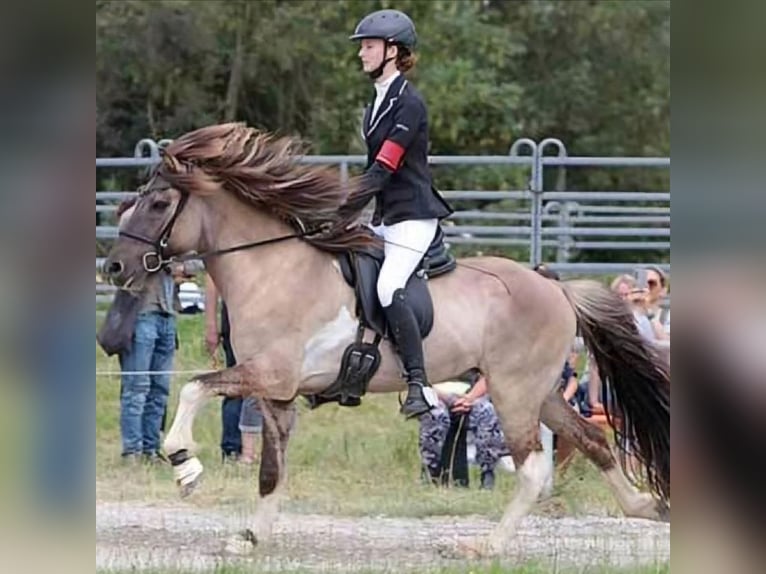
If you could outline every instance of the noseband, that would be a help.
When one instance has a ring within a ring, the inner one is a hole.
[[[149,273],[153,273],[158,271],[166,264],[172,261],[172,258],[166,258],[165,253],[173,228],[177,220],[187,203],[189,196],[188,192],[178,190],[181,196],[176,206],[176,208],[172,216],[163,227],[161,232],[156,240],[151,239],[140,235],[121,230],[117,234],[154,247],[154,251],[147,251],[142,257],[142,262],[145,270]],[[146,195],[151,192],[151,182],[140,195]]]

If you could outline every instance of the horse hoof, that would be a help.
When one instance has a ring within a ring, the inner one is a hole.
[[[258,543],[256,536],[250,529],[246,529],[229,539],[226,543],[225,549],[227,553],[242,556],[250,554],[254,550]]]
[[[174,468],[174,473],[177,484],[179,488],[181,497],[186,498],[198,487],[201,481],[201,477],[203,470],[203,466],[197,457],[192,457]]]

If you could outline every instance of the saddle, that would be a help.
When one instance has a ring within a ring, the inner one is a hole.
[[[343,406],[357,406],[361,404],[361,397],[366,393],[369,382],[378,370],[381,359],[379,345],[381,340],[388,337],[388,324],[377,294],[377,282],[384,258],[384,252],[381,248],[362,252],[347,252],[337,256],[344,279],[354,290],[356,298],[356,314],[359,320],[355,341],[348,346],[344,352],[337,378],[327,389],[315,395],[305,396],[311,409],[328,402],[337,402]],[[439,227],[432,243],[418,266],[409,279],[405,288],[408,300],[412,306],[420,327],[421,337],[425,339],[430,333],[433,326],[433,305],[427,281],[446,274],[455,269],[457,263],[454,257],[445,247],[443,230]],[[367,328],[374,333],[374,339],[371,343],[363,341]]]

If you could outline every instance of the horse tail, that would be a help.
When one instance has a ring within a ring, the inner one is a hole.
[[[664,503],[670,501],[670,387],[669,366],[639,334],[631,311],[621,299],[600,283],[586,280],[572,280],[560,283],[564,293],[576,315],[581,336],[597,365],[600,378],[607,392],[604,408],[609,425],[614,429],[620,454],[620,464],[629,477],[630,473],[626,467],[626,454],[636,457],[645,471],[648,486]]]

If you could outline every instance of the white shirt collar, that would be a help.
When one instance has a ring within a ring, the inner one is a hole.
[[[390,86],[398,76],[402,75],[397,69],[391,76],[382,82],[378,81],[375,82],[375,87],[377,95],[380,97],[384,96]]]
[[[375,84],[376,96],[372,112],[374,116],[377,112],[389,88],[396,78],[402,74],[397,70],[387,79],[381,82],[376,81]]]

